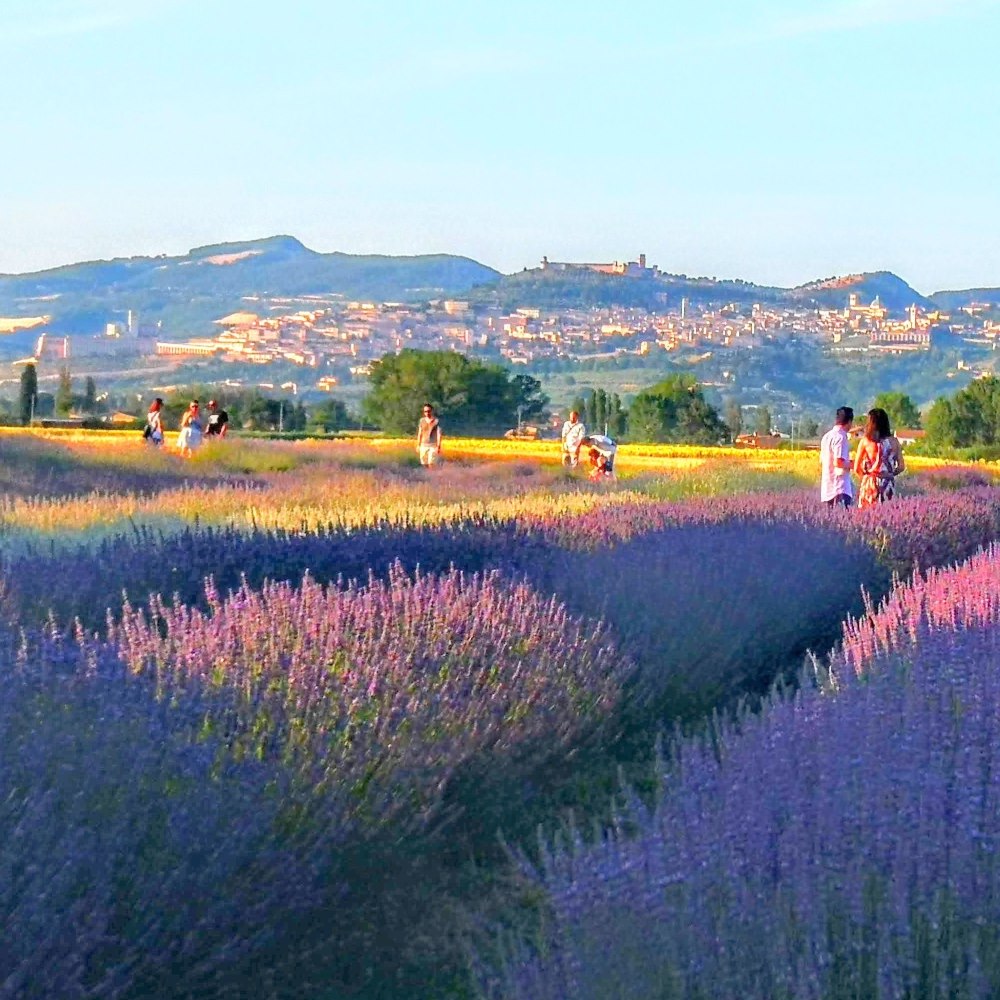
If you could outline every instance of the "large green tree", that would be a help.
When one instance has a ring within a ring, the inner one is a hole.
[[[309,420],[312,425],[326,433],[340,431],[351,425],[350,417],[346,406],[342,400],[334,397],[330,397],[309,410]]]
[[[715,444],[728,437],[728,429],[713,406],[709,404],[696,380],[690,375],[678,374],[669,376],[659,383],[640,392],[636,397],[628,413],[629,438],[634,441],[709,444]]]
[[[579,411],[588,431],[595,433],[604,433],[605,429],[613,437],[623,437],[627,428],[627,413],[622,407],[620,396],[616,393],[609,393],[601,387],[590,391],[586,396],[581,398],[583,408]]]
[[[63,367],[60,372],[58,386],[56,394],[55,406],[56,412],[59,416],[64,417],[70,413],[73,407],[73,387],[71,375],[67,367]]]
[[[889,416],[890,423],[893,428],[907,428],[912,429],[921,427],[921,413],[912,400],[910,396],[899,391],[887,391],[877,395],[872,406],[876,408],[883,408]]]
[[[494,434],[515,426],[519,410],[523,421],[540,415],[547,401],[537,380],[523,373],[512,375],[502,366],[483,363],[454,352],[431,352],[408,349],[397,354],[387,355],[372,365],[371,390],[363,402],[363,412],[366,419],[390,434],[413,434],[424,402],[433,405],[447,433]]]
[[[97,409],[96,384],[92,376],[87,376],[85,382],[84,396],[82,401],[81,408],[84,412],[91,414],[95,413]]]
[[[729,399],[725,405],[725,411],[724,421],[733,440],[742,432],[743,427],[742,408],[737,400],[733,399]]]
[[[926,422],[928,442],[934,446],[968,447],[974,445],[992,445],[1000,443],[1000,379],[992,376],[976,380],[950,398],[940,398],[931,407]]]
[[[35,365],[29,363],[23,368],[20,379],[19,409],[20,421],[23,425],[29,424],[35,410],[38,393],[37,371]]]

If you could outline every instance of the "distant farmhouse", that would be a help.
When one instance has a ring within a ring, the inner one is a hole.
[[[549,261],[546,255],[542,258],[541,267],[543,271],[566,271],[581,270],[612,275],[631,277],[654,276],[660,273],[658,266],[647,267],[645,254],[640,254],[638,261],[603,263]]]

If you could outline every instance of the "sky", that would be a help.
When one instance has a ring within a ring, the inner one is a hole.
[[[855,271],[893,270],[923,292],[1000,284],[1000,0],[635,0],[625,2],[306,0],[2,0],[0,21],[0,273],[18,273],[87,259],[183,252],[200,245],[290,233],[315,250],[389,254],[450,253],[466,255],[509,273],[541,260],[631,260],[641,252],[666,271],[788,285]]]

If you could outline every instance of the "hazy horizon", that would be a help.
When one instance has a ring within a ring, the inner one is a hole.
[[[0,14],[0,80],[11,95],[5,115],[9,154],[1,161],[0,273],[19,274],[87,260],[183,253],[195,246],[288,233],[314,250],[390,254],[454,253],[510,273],[550,259],[631,259],[641,252],[667,272],[735,278],[788,287],[835,274],[891,270],[922,292],[1000,285],[1000,209],[994,43],[1000,35],[1000,0],[703,0],[670,8],[645,0],[623,7],[582,3],[569,12],[513,0],[499,9],[439,0],[418,10],[394,1],[342,9],[308,0],[276,9],[261,0],[8,0]]]

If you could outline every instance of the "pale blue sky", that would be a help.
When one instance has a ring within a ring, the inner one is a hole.
[[[630,3],[427,0],[421,3],[290,0],[3,0],[0,4],[0,136],[0,272],[16,272],[98,257],[181,252],[200,244],[288,233],[321,251],[466,254],[506,271],[534,265],[543,254],[555,259],[629,259],[641,251],[666,270],[788,284],[855,270],[892,269],[924,291],[1000,283],[1000,0],[634,0]]]

